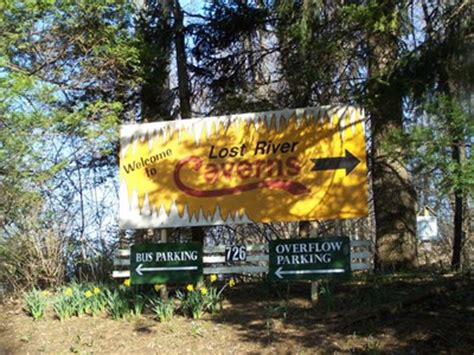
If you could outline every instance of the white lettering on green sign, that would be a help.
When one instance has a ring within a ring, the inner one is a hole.
[[[169,251],[165,252],[156,252],[156,261],[196,261],[198,257],[197,251]]]
[[[150,262],[157,261],[155,262],[166,261],[196,261],[198,258],[198,252],[194,250],[195,251],[159,251],[155,253],[155,254],[151,252],[139,253],[136,254],[136,263],[146,262]],[[155,256],[155,258],[152,257]]]
[[[313,264],[327,264],[332,262],[331,252],[340,251],[343,243],[342,241],[331,242],[316,243],[303,243],[281,244],[277,245],[275,249],[276,253],[277,253],[276,260],[277,265],[290,265]],[[292,255],[282,255],[284,254],[294,254]]]

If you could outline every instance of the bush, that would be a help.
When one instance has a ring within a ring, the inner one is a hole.
[[[18,292],[35,287],[45,288],[56,287],[64,281],[64,258],[65,241],[56,231],[43,228],[36,226],[32,221],[25,231],[21,233],[8,236],[0,235],[0,272],[0,279],[4,282],[7,289]]]

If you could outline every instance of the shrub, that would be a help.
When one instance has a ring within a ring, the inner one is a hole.
[[[34,287],[46,288],[55,287],[63,282],[64,276],[64,270],[63,253],[65,242],[65,238],[60,237],[52,228],[44,229],[38,225],[38,221],[27,221],[24,232],[6,238],[4,235],[0,234],[0,271],[0,278],[8,290],[19,291],[30,289]]]

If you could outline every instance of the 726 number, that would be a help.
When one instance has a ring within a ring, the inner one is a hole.
[[[225,258],[226,262],[245,261],[247,258],[247,253],[246,246],[244,245],[234,245],[230,246],[226,246],[225,253]]]

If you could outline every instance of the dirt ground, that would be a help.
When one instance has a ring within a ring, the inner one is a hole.
[[[227,294],[223,310],[216,316],[206,315],[202,320],[191,320],[178,315],[170,323],[159,323],[151,313],[141,317],[117,321],[105,316],[74,318],[60,322],[50,314],[44,319],[35,322],[23,312],[21,302],[8,302],[0,306],[0,354],[28,354],[47,353],[146,354],[186,353],[199,354],[283,353],[300,354],[336,353],[455,354],[474,354],[474,282],[472,276],[436,275],[412,275],[392,277],[372,277],[334,284],[330,290],[326,288],[318,304],[314,305],[309,301],[310,284],[275,285],[259,282],[239,284]]]

